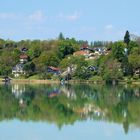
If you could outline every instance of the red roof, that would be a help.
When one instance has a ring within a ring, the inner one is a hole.
[[[20,54],[20,59],[28,59],[28,55],[24,54],[22,54],[21,56]]]
[[[90,53],[85,51],[84,51],[80,50],[82,51],[78,51],[73,54],[75,55],[88,55]]]
[[[51,66],[47,67],[55,71],[60,71],[60,69],[58,68],[52,67],[54,66]]]

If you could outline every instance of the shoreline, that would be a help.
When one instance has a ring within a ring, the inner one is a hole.
[[[10,83],[13,84],[17,83],[20,84],[61,84],[61,81],[57,80],[46,80],[32,79],[12,79]],[[100,81],[86,80],[68,80],[70,81],[66,81],[66,83],[75,84],[79,84],[77,83],[85,84],[83,83],[88,84],[106,84],[105,81]],[[139,80],[125,81],[122,80],[117,82],[119,83],[117,84],[122,85],[140,85],[140,81]],[[1,78],[0,80],[0,84],[4,83]]]
[[[42,80],[36,79],[32,80],[28,79],[13,79],[9,82],[13,84],[15,83],[22,84],[59,84],[60,82],[61,81],[55,80]],[[1,80],[0,78],[0,83],[5,83]]]

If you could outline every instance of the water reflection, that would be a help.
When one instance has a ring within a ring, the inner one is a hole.
[[[138,87],[133,88],[131,87],[116,86],[116,87],[109,86],[85,85],[84,84],[80,85],[67,85],[63,86],[57,85],[32,85],[16,84],[6,86],[0,85],[0,119],[3,120],[8,119],[12,119],[16,118],[22,120],[45,121],[49,122],[54,123],[60,128],[61,128],[65,125],[69,124],[73,124],[78,121],[93,120],[111,122],[117,123],[122,125],[126,134],[128,133],[131,125],[138,127],[140,126],[140,107],[139,109],[140,103],[140,88]]]

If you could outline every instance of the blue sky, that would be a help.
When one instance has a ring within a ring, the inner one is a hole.
[[[72,125],[67,125],[63,126],[60,131],[54,124],[52,124],[45,122],[34,122],[30,121],[26,122],[22,122],[17,120],[9,120],[8,122],[6,121],[0,122],[0,139],[3,140],[86,140],[84,139],[90,140],[94,140],[92,139],[99,140],[139,140],[140,132],[139,134],[139,129],[132,126],[127,135],[124,133],[123,126],[118,124],[99,121],[97,121],[89,120],[81,122],[76,122]]]
[[[90,41],[99,40],[118,40],[122,39],[126,30],[128,30],[133,34],[140,35],[140,22],[139,15],[140,9],[139,11],[140,0],[21,0],[0,0],[0,38],[17,40],[26,39],[52,39],[57,37],[61,31],[67,37],[74,37],[77,39],[82,39]]]

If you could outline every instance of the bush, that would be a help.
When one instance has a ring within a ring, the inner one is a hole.
[[[134,75],[133,78],[134,80],[138,80],[139,79],[139,75]]]
[[[103,81],[102,77],[98,76],[93,76],[95,77],[92,77],[88,80],[97,81]]]

